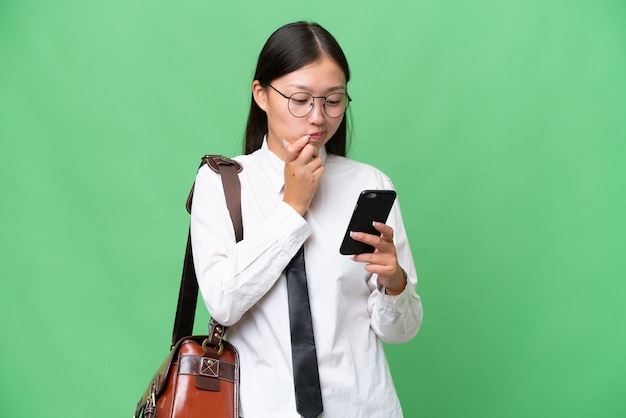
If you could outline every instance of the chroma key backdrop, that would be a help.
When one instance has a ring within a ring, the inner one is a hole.
[[[168,352],[189,219],[183,205],[203,153],[240,155],[255,60],[265,40],[279,26],[299,19],[319,22],[338,38],[349,60],[353,77],[348,86],[354,132],[350,157],[380,167],[394,180],[416,263],[426,317],[418,337],[404,345],[385,345],[400,400],[407,418],[626,417],[626,198],[626,6],[623,0],[572,1],[508,0],[441,1],[405,0],[378,2],[321,0],[313,2],[273,1],[120,0],[70,1],[3,0],[0,5],[0,170],[2,193],[0,285],[0,381],[3,417],[129,417],[157,366]],[[209,314],[200,302],[194,332],[204,334]]]

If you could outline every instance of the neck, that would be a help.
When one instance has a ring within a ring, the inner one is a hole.
[[[269,137],[265,140],[267,140],[267,144],[270,151],[272,152],[282,160],[285,161],[287,156],[287,153],[282,142],[282,141],[271,139]]]

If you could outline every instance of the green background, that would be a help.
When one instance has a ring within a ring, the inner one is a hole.
[[[376,165],[390,175],[397,186],[419,276],[426,317],[420,334],[408,344],[386,347],[406,417],[626,417],[626,295],[624,161],[626,154],[626,3],[622,0],[578,1],[511,0],[362,2],[327,0],[304,2],[121,0],[95,1],[0,1],[0,123],[2,214],[0,280],[0,380],[2,417],[130,417],[151,375],[168,350],[188,223],[184,202],[202,153],[240,154],[252,73],[258,52],[272,31],[286,22],[303,19],[321,22],[340,40],[354,73],[349,87],[355,131],[351,157]],[[202,334],[208,316],[201,305],[195,331]]]

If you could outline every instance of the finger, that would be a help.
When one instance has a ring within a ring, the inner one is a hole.
[[[307,164],[317,159],[322,160],[319,157],[319,149],[313,145],[307,144],[301,151],[297,158],[302,164]]]
[[[393,242],[394,232],[393,228],[381,222],[378,222],[374,221],[373,224],[374,228],[380,232],[381,234],[381,238],[386,241],[391,242]]]
[[[365,264],[365,269],[370,272],[385,275],[391,275],[394,271],[394,267],[397,263],[396,259],[387,255],[374,252],[376,253],[367,253],[351,256],[352,261],[353,261]]]
[[[352,231],[350,233],[350,237],[355,240],[361,242],[368,244],[372,246],[378,250],[384,250],[386,246],[390,244],[390,242],[382,239],[381,236],[379,236],[362,232]]]
[[[284,139],[282,141],[283,147],[288,150],[299,151],[308,143],[310,139],[310,135],[306,135],[304,136],[294,140],[290,140]]]
[[[306,135],[296,140],[291,142],[285,139],[282,140],[283,146],[287,152],[287,162],[293,161],[297,159],[303,149],[308,143],[310,139],[310,135]]]

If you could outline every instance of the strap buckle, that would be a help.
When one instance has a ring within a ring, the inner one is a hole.
[[[215,378],[219,377],[220,361],[217,359],[212,358],[202,357],[199,367],[198,375]]]

